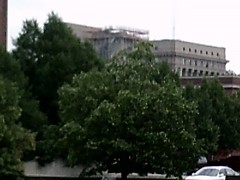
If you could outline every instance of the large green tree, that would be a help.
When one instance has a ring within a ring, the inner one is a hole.
[[[22,111],[19,105],[20,96],[19,95],[18,90],[15,85],[11,82],[5,79],[0,76],[0,179],[17,180],[23,177],[23,169],[22,165],[21,160],[23,154],[26,150],[30,150],[34,148],[34,134],[32,134],[21,126],[19,119]]]
[[[223,150],[236,150],[240,149],[240,144],[237,142],[240,137],[240,131],[239,120],[240,116],[239,111],[240,106],[239,101],[239,94],[230,95],[226,93],[224,89],[217,79],[213,79],[204,79],[200,87],[187,86],[185,89],[185,97],[190,100],[196,101],[198,106],[198,111],[199,113],[196,119],[197,133],[197,138],[201,141],[202,147],[206,150],[205,155],[211,155]]]
[[[72,83],[64,85],[59,91],[60,97],[60,105],[62,121],[62,126],[60,129],[61,138],[55,141],[63,146],[67,147],[64,152],[67,160],[71,165],[82,164],[97,168],[95,170],[99,172],[105,171],[122,173],[122,178],[126,178],[129,173],[135,172],[141,174],[150,172],[163,173],[174,175],[181,175],[184,170],[191,168],[200,155],[201,150],[195,136],[195,130],[194,119],[197,113],[195,104],[186,100],[182,94],[182,89],[176,84],[175,79],[167,74],[163,75],[160,70],[166,65],[140,60],[131,60],[124,63],[119,61],[108,64],[106,69],[100,72],[93,71],[75,76]]]
[[[39,109],[39,105],[35,98],[33,97],[31,92],[29,88],[28,80],[27,76],[25,76],[21,68],[21,66],[19,62],[14,59],[10,53],[6,52],[6,50],[2,49],[0,49],[0,75],[1,75],[6,79],[12,82],[16,83],[16,85],[19,89],[19,96],[20,94],[19,104],[22,110],[21,116],[20,116],[19,120],[23,126],[33,131],[37,131],[38,130],[45,124],[46,124],[46,119]]]
[[[15,48],[13,51],[14,56],[20,63],[25,75],[29,78],[30,89],[34,96],[39,100],[41,109],[47,116],[50,124],[56,124],[59,122],[57,101],[58,101],[57,89],[65,82],[70,82],[73,75],[82,72],[86,72],[94,68],[98,69],[103,66],[96,53],[90,44],[86,42],[81,42],[58,16],[53,13],[49,15],[47,20],[44,24],[43,29],[40,28],[35,20],[25,21],[23,27],[22,31],[19,36],[15,41]]]

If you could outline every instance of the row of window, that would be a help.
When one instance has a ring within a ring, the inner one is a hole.
[[[201,71],[190,69],[183,69],[180,71],[178,70],[179,75],[184,77],[185,76],[189,76],[187,77],[192,76],[213,76],[217,75],[217,76],[221,74],[218,72],[213,72],[205,71],[201,70]]]
[[[202,61],[197,60],[185,59],[183,57],[182,62],[183,65],[195,66],[207,68],[219,68],[223,65],[222,64],[206,61],[200,60]]]
[[[211,54],[207,51],[205,51],[205,53],[206,55]],[[194,49],[194,52],[197,53],[198,53],[198,51],[197,49]],[[190,52],[192,52],[192,49],[190,48],[187,50]],[[203,50],[202,50],[199,51],[201,55],[202,53],[203,55]],[[187,48],[183,47],[183,51],[186,51],[186,49]],[[216,56],[219,57],[219,53],[216,53]],[[212,57],[214,54],[212,51],[211,53]]]

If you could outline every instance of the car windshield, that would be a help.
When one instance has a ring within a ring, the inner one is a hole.
[[[202,170],[201,170],[197,172],[196,171],[196,175],[207,176],[217,176],[219,171],[218,169],[204,169]]]

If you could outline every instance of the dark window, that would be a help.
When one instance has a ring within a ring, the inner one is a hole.
[[[206,51],[206,55],[208,55],[208,51]]]
[[[219,53],[217,53],[217,56],[219,56]]]
[[[197,175],[204,176],[217,176],[219,172],[219,170],[217,169],[205,169],[201,171],[196,173]]]
[[[189,52],[191,52],[191,48],[189,48]]]
[[[212,51],[211,53],[212,57],[214,55]]]
[[[202,54],[202,50],[200,50],[201,55]]]
[[[185,51],[185,47],[183,47],[183,51]]]
[[[197,50],[195,48],[195,53],[197,53]]]
[[[220,174],[227,175],[227,173],[226,169],[221,169],[219,173]]]
[[[158,50],[158,48],[159,47],[155,46],[155,50]]]

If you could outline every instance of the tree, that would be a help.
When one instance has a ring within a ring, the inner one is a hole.
[[[48,20],[44,23],[43,29],[40,29],[36,21],[35,20],[25,21],[23,27],[22,31],[19,36],[15,41],[15,48],[13,52],[14,57],[19,61],[20,61],[21,67],[25,74],[29,79],[31,92],[39,101],[41,111],[47,115],[50,124],[56,124],[59,122],[58,111],[58,100],[57,89],[65,82],[70,82],[74,74],[85,72],[95,68],[101,68],[103,64],[90,44],[86,42],[82,42],[72,33],[71,29],[67,27],[58,16],[52,13],[48,16]]]
[[[199,145],[195,138],[195,130],[194,119],[197,113],[195,104],[187,101],[182,95],[182,89],[176,85],[175,80],[167,75],[162,77],[160,71],[162,64],[157,64],[145,61],[132,60],[125,63],[113,62],[108,65],[106,69],[100,72],[93,71],[75,76],[72,83],[64,85],[59,91],[60,99],[60,105],[62,124],[60,131],[62,137],[55,141],[65,147],[66,159],[70,165],[82,164],[89,165],[99,172],[105,171],[112,172],[120,172],[125,179],[129,173],[135,172],[141,174],[150,172],[163,173],[180,176],[184,170],[190,169],[200,155]]]
[[[24,74],[18,61],[12,57],[12,55],[7,52],[3,49],[0,49],[0,74],[6,79],[10,81],[15,83],[19,90],[20,99],[19,100],[19,106],[21,107],[22,111],[21,115],[19,119],[19,120],[23,126],[24,127],[29,129],[33,131],[37,131],[38,130],[45,124],[46,124],[46,119],[44,115],[40,112],[38,102],[33,97],[29,89],[28,79],[27,78]]]
[[[21,109],[19,106],[19,101],[20,97],[17,88],[11,82],[0,77],[0,130],[1,128],[0,135],[0,179],[16,180],[21,178],[23,175],[23,169],[22,165],[21,160],[23,154],[26,150],[30,150],[34,148],[34,134],[32,134],[21,126],[18,122],[21,115]]]
[[[129,51],[128,49],[124,49],[122,50],[114,56],[112,60],[117,62],[120,64],[124,64],[134,60],[135,61],[143,61],[152,63],[152,65],[156,65],[155,62],[155,56],[151,49],[153,45],[149,42],[143,41],[139,41],[135,43],[134,46],[133,50]],[[161,62],[161,66],[158,66],[158,72],[157,77],[152,77],[160,84],[163,79],[164,81],[164,77],[167,77],[174,80],[177,85],[180,86],[180,82],[178,74],[174,72],[170,69],[170,67],[166,61],[162,61],[164,62]],[[139,72],[139,74],[144,73],[146,72]]]
[[[219,146],[219,150],[227,150],[231,152],[233,150],[239,150],[240,148],[240,143],[238,140],[240,137],[240,94],[238,93],[231,95],[226,95],[225,99],[224,108],[225,119],[220,121],[219,120],[220,131]]]
[[[237,94],[231,96],[227,94],[224,90],[222,86],[217,79],[204,79],[200,87],[188,86],[185,90],[185,96],[188,100],[197,102],[198,108],[199,113],[196,119],[197,133],[197,138],[202,142],[202,146],[206,151],[204,155],[212,155],[219,152],[223,150],[232,151],[240,148],[240,144],[237,142],[240,137],[239,114],[240,103],[239,105],[239,95]]]
[[[12,52],[13,56],[19,63],[22,71],[27,78],[30,86],[29,88],[34,88],[32,87],[35,83],[36,79],[36,70],[37,62],[39,58],[39,38],[41,34],[42,30],[40,29],[38,24],[36,20],[28,20],[23,23],[23,27],[21,32],[19,33],[19,37],[15,40],[13,42],[15,48]]]
[[[190,100],[197,102],[198,107],[198,111],[199,113],[195,120],[195,123],[197,127],[197,132],[196,130],[197,137],[201,142],[201,146],[205,151],[204,155],[213,154],[211,153],[216,152],[216,151],[218,147],[219,133],[219,127],[215,122],[215,117],[213,117],[213,111],[214,111],[216,107],[214,103],[214,99],[213,98],[218,96],[211,96],[214,95],[216,91],[217,93],[217,89],[210,88],[211,84],[212,83],[206,80],[203,80],[203,81],[200,88],[195,88],[197,87],[190,86],[186,88],[185,93],[186,97]]]

